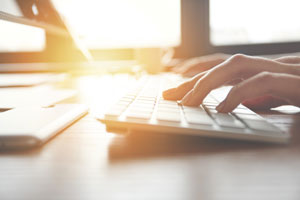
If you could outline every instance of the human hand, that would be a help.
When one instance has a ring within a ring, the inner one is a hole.
[[[282,105],[286,105],[289,104],[288,102],[283,99],[269,95],[264,95],[266,96],[263,96],[247,100],[243,101],[242,104],[251,109],[256,110],[265,110],[277,107]],[[293,64],[299,64],[300,62],[300,57],[296,56],[284,56],[286,57],[281,57],[274,60],[282,63]]]
[[[192,58],[178,64],[173,70],[175,72],[187,77],[192,77],[197,74],[208,70],[223,62],[228,58],[229,58],[229,55],[225,54],[217,53],[219,54],[215,54],[204,56]]]
[[[270,98],[273,103],[268,104],[269,107],[276,107],[280,105],[288,103],[293,105],[300,106],[300,95],[298,91],[300,84],[299,70],[300,66],[296,64],[288,64],[262,58],[239,55],[235,55],[219,65],[213,68],[207,72],[203,72],[197,75],[190,80],[182,84],[176,88],[171,88],[163,93],[164,98],[171,100],[178,100],[182,99],[181,103],[184,105],[195,106],[199,105],[210,91],[223,85],[229,82],[239,80],[237,84],[232,89],[226,98],[217,108],[218,111],[223,112],[230,112],[240,103],[247,100],[248,104],[250,105],[256,102],[256,105],[266,105],[265,102],[270,102]],[[261,97],[267,95],[272,97]]]

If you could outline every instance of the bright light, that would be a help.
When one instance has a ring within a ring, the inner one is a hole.
[[[45,33],[43,29],[38,28],[10,22],[2,20],[0,20],[0,52],[17,52],[38,51],[42,51],[45,47]]]
[[[180,44],[181,33],[180,14],[180,0],[54,0],[55,6],[64,17],[72,30],[81,38],[83,43],[89,48],[95,49],[104,48],[122,48],[145,47],[163,47],[176,46]]]
[[[19,24],[10,22],[4,20],[0,20],[0,52],[17,52],[38,51],[42,51],[45,47],[45,33],[42,29],[34,27]],[[17,16],[22,16],[21,10],[18,8],[17,3],[13,0],[1,0],[0,6],[1,6],[0,10]]]
[[[277,42],[300,41],[300,23],[297,22],[300,18],[300,14],[299,10],[300,4],[300,0],[210,0],[210,15],[211,43],[215,45],[245,44],[254,43],[270,43]]]

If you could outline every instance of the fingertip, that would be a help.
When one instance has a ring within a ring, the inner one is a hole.
[[[225,99],[225,100],[220,103],[216,108],[217,111],[221,113],[227,113],[232,112],[235,108],[237,106],[235,106],[229,102]]]
[[[227,106],[223,108],[222,111],[219,112],[223,113],[228,113],[233,111],[234,109],[234,108]]]

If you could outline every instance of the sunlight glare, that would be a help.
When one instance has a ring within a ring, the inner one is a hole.
[[[92,49],[107,48],[122,48],[145,47],[161,47],[176,46],[180,44],[181,33],[180,26],[180,0],[108,0],[54,0],[55,6],[64,17],[69,25],[83,41],[87,47]]]

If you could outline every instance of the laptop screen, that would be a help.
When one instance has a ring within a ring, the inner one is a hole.
[[[291,42],[295,42],[300,41],[300,23],[298,22],[300,18],[300,14],[299,10],[300,4],[299,0],[242,0],[210,0],[210,41],[212,45],[217,46],[227,45],[254,44],[276,43]]]

